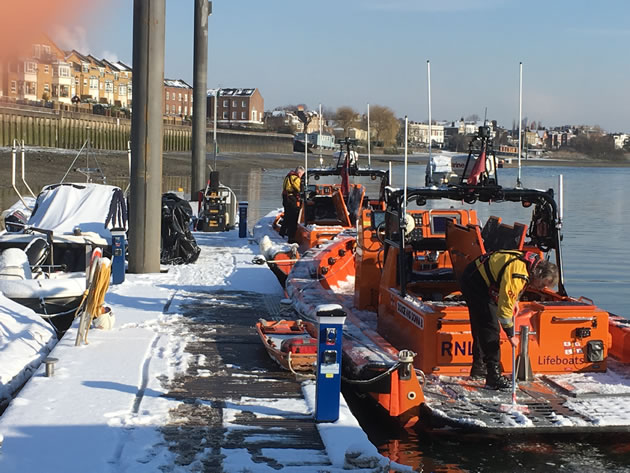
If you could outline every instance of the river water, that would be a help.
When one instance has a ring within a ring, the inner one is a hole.
[[[529,166],[522,168],[521,179],[524,187],[558,190],[558,175],[563,174],[564,188],[563,253],[566,289],[571,296],[586,296],[607,311],[630,318],[630,309],[627,305],[630,294],[630,168],[570,167]],[[630,435],[604,436],[593,438],[564,437],[560,438],[497,439],[425,437],[386,426],[380,418],[359,403],[354,404],[357,416],[373,442],[383,454],[424,472],[630,472]],[[231,187],[240,201],[248,201],[248,226],[250,230],[258,218],[281,206],[281,184],[287,170],[255,168],[245,172],[228,168],[221,171],[221,182]],[[183,189],[188,192],[190,178],[171,176],[164,179],[163,191]],[[408,176],[409,186],[416,186],[424,183],[424,165],[410,165]],[[511,187],[516,183],[517,169],[500,169],[499,183]],[[15,201],[14,195],[7,190],[0,192],[0,208],[6,208]],[[403,186],[403,167],[398,164],[393,167],[393,186]],[[478,211],[482,219],[494,212],[489,204],[487,211]],[[515,215],[515,220],[529,223],[529,215],[523,219]],[[34,189],[48,183],[32,183]]]

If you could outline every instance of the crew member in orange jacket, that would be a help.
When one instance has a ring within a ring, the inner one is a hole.
[[[282,236],[288,235],[288,243],[295,243],[295,235],[297,228],[297,224],[299,213],[299,206],[301,186],[301,179],[305,171],[304,166],[299,166],[294,170],[289,172],[284,179],[283,184],[282,197],[284,209],[284,213],[279,234]]]
[[[467,303],[473,340],[473,363],[470,374],[473,379],[486,379],[486,386],[495,389],[504,389],[512,384],[506,377],[501,376],[500,357],[500,325],[514,346],[518,345],[518,339],[515,335],[513,318],[518,310],[518,301],[525,288],[540,289],[554,286],[558,283],[559,273],[556,264],[540,259],[536,253],[514,250],[501,250],[481,256],[467,266],[460,281],[463,296]]]

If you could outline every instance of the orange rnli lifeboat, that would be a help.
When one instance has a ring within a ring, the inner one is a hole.
[[[305,251],[331,239],[343,231],[356,228],[356,222],[364,209],[384,209],[384,189],[389,183],[389,171],[358,167],[358,160],[344,160],[340,158],[357,155],[350,148],[354,140],[349,140],[342,143],[348,147],[348,151],[341,154],[335,166],[327,168],[309,169],[302,177],[302,194],[297,229],[294,239],[295,243],[288,243],[280,234],[281,223],[284,216],[283,211],[275,211],[262,218],[254,228],[254,237],[258,242],[262,253],[267,263],[283,286],[292,267]]]
[[[459,184],[406,189],[386,189],[386,210],[364,209],[357,222],[357,232],[342,232],[333,239],[307,251],[289,273],[285,287],[299,313],[313,318],[318,304],[332,302],[340,304],[346,312],[343,365],[345,381],[371,397],[384,411],[407,427],[416,424],[433,430],[442,428],[491,433],[531,433],[630,432],[630,406],[624,401],[630,394],[630,322],[597,307],[587,298],[567,295],[562,271],[561,222],[553,191],[500,187],[495,176],[483,175],[480,184],[471,185],[463,178]],[[467,305],[461,295],[459,280],[464,268],[479,255],[500,250],[528,251],[555,262],[561,272],[557,287],[541,289],[525,288],[513,323],[520,340],[515,359],[506,335],[501,333],[500,345],[503,374],[513,379],[513,392],[486,388],[484,380],[471,379],[472,339]],[[531,212],[530,224],[506,224],[500,217],[489,215],[481,227],[478,216],[487,211],[490,202],[494,213],[505,207],[511,216],[514,205]]]

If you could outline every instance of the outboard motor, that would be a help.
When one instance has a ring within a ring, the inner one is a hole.
[[[26,215],[20,210],[15,210],[9,214],[4,217],[4,221],[5,227],[7,232],[14,233],[22,232],[27,223],[28,219]]]
[[[45,263],[50,253],[50,245],[42,236],[34,239],[25,247],[24,251],[27,256],[29,264],[34,272],[38,271],[41,265]]]

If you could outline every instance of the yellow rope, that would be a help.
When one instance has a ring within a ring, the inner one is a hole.
[[[89,322],[85,330],[84,342],[87,343],[87,334],[92,323],[93,319],[101,315],[101,309],[104,302],[105,295],[109,287],[111,272],[111,264],[103,263],[103,259],[99,259],[96,267],[92,285],[89,291],[86,307],[86,310],[90,317]]]

